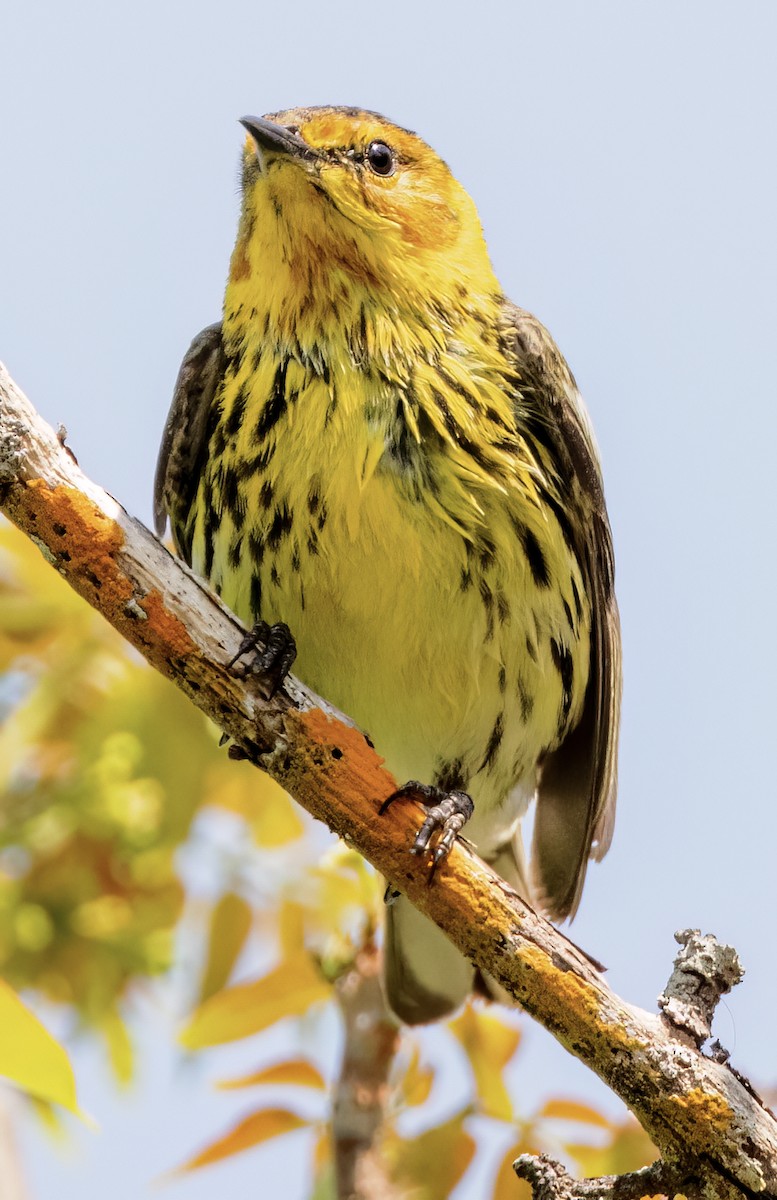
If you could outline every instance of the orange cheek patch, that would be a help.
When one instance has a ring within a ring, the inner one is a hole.
[[[236,246],[231,259],[230,268],[230,281],[235,282],[247,278],[250,274],[250,265],[246,249],[246,242],[239,242]]]
[[[458,229],[458,222],[451,210],[441,202],[426,201],[416,198],[413,203],[411,216],[404,207],[396,211],[395,218],[402,229],[404,238],[412,244],[424,249],[443,249],[452,245],[456,240]]]

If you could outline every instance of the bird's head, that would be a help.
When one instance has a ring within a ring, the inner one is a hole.
[[[464,292],[474,301],[499,294],[474,203],[437,154],[417,136],[374,113],[350,108],[321,107],[293,109],[260,118],[246,117],[242,122],[248,132],[243,161],[243,208],[240,232],[232,266],[232,280],[273,274],[275,288],[294,287],[334,304],[351,301],[361,293],[374,302],[407,311],[420,304],[446,308],[463,303]]]

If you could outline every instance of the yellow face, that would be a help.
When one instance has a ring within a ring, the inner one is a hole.
[[[427,289],[432,294],[446,295],[453,284],[466,283],[474,292],[497,289],[474,204],[443,161],[419,137],[373,113],[351,108],[297,108],[243,121],[249,133],[245,148],[243,177],[244,205],[242,238],[249,255],[251,242],[280,242],[287,262],[302,257],[335,263],[364,284],[387,284],[396,291]]]

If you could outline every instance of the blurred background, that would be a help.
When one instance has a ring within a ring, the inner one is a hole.
[[[776,7],[766,1],[607,2],[363,4],[136,3],[123,9],[77,0],[64,6],[30,0],[2,12],[0,291],[0,357],[46,419],[64,425],[83,469],[147,523],[157,446],[180,358],[194,332],[217,318],[236,224],[240,115],[322,102],[367,106],[417,131],[439,151],[475,198],[505,293],[540,316],[560,343],[587,400],[600,444],[616,548],[626,664],[619,815],[612,852],[590,874],[573,938],[608,965],[612,987],[651,1011],[672,967],[674,930],[696,925],[737,946],[748,975],[718,1014],[716,1032],[741,1070],[766,1087],[776,1081],[775,818],[774,447],[777,430],[777,178],[774,153]],[[34,1200],[136,1198],[260,1105],[254,1093],[214,1091],[213,1082],[301,1053],[328,1079],[337,1065],[338,1022],[324,995],[247,1041],[196,1051],[175,1041],[198,1001],[230,979],[255,979],[304,943],[333,974],[376,891],[368,877],[256,774],[217,755],[213,733],[132,658],[6,527],[0,545],[2,857],[0,861],[0,969],[69,1048],[83,1105],[99,1131],[7,1097],[27,1191]],[[520,1116],[527,1139],[574,1143],[554,1105],[574,1097],[591,1139],[615,1144],[626,1114],[594,1078],[526,1019],[504,1018],[521,1043],[504,1070],[512,1113],[471,1095],[472,1041],[439,1028],[414,1037],[403,1061],[416,1114],[398,1138],[441,1127],[457,1112],[461,1171],[449,1182],[456,1200],[486,1195]],[[158,1195],[199,1200],[221,1186],[235,1196],[313,1194],[312,1145],[326,1104],[312,1084],[297,1107],[313,1125],[166,1182]],[[303,918],[289,904],[304,877]],[[277,934],[283,913],[298,934]]]

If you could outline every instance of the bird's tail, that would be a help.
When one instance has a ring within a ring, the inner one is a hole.
[[[472,990],[475,979],[475,968],[452,944],[437,926],[413,907],[401,894],[387,909],[384,957],[384,977],[386,996],[389,1006],[404,1023],[414,1025],[438,1020],[450,1014],[463,1003]],[[526,899],[531,898],[520,833],[503,846],[492,861],[493,868]],[[508,999],[494,980],[484,975],[486,986],[494,998],[504,1002]]]

